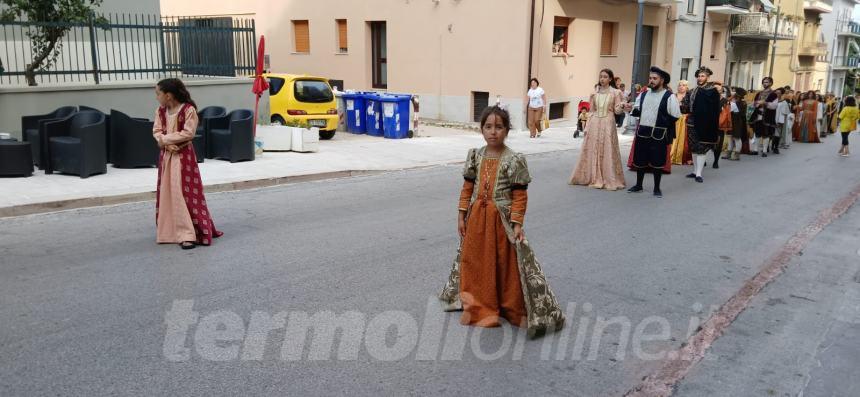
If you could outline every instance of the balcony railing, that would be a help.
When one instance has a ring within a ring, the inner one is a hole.
[[[788,20],[784,17],[779,17],[775,15],[764,13],[751,13],[749,14],[732,16],[732,26],[731,33],[733,37],[766,40],[774,39],[779,40],[792,40],[797,37],[798,27],[797,23]],[[779,21],[778,27],[776,21]]]
[[[860,56],[835,56],[832,64],[833,68],[838,69],[852,69],[860,67]]]
[[[821,56],[826,55],[827,51],[827,44],[815,42],[816,43],[808,42],[803,42],[798,50],[798,54],[804,56]]]
[[[852,21],[845,20],[841,20],[837,22],[836,29],[839,34],[851,35],[855,35],[860,36],[860,24],[856,22]]]
[[[706,0],[707,11],[710,12],[724,14],[745,14],[749,12],[751,5],[751,0]]]

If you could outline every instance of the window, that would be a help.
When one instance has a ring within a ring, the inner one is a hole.
[[[294,52],[299,53],[309,53],[310,51],[309,28],[309,24],[308,20],[292,20],[293,25],[294,37]]]
[[[612,56],[617,55],[618,25],[618,22],[605,22],[604,20],[602,27],[601,52],[601,56]]]
[[[473,106],[473,121],[480,122],[480,117],[484,110],[488,107],[489,103],[489,92],[472,92]]]
[[[695,10],[696,0],[688,0],[687,5],[687,14],[695,15]]]
[[[333,94],[327,82],[315,80],[296,80],[294,84],[294,95],[296,100],[300,102],[311,103],[326,103],[334,100]]]
[[[348,53],[347,28],[347,23],[346,19],[337,19],[336,22],[338,42],[338,53]]]
[[[548,117],[550,120],[554,120],[563,119],[568,102],[560,102],[558,103],[551,103],[549,106],[549,112]]]
[[[717,31],[712,32],[712,37],[710,53],[710,59],[717,59],[717,53],[718,49],[722,46],[722,33]]]
[[[693,58],[684,58],[681,60],[681,64],[680,79],[685,80],[691,80],[689,75],[689,71],[692,59]]]
[[[553,54],[564,54],[568,52],[569,33],[569,29],[571,21],[571,18],[555,16],[553,35],[553,46],[552,50]]]
[[[285,84],[285,79],[277,77],[269,77],[268,82],[269,80],[269,90],[270,96],[274,96],[278,94],[281,90]]]

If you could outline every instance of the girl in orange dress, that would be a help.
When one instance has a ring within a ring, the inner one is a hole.
[[[523,231],[523,226],[527,203],[527,189],[531,179],[524,156],[509,149],[504,143],[511,126],[508,112],[495,106],[485,110],[481,118],[481,129],[487,146],[469,151],[463,173],[464,181],[458,207],[458,230],[461,240],[460,249],[440,298],[447,311],[462,310],[461,324],[488,327],[500,327],[502,317],[515,326],[527,328],[530,338],[562,328],[564,316],[530,247]]]

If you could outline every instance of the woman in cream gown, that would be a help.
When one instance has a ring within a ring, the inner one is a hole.
[[[599,75],[599,84],[597,90],[590,96],[590,114],[585,128],[586,132],[580,157],[569,183],[573,185],[586,185],[595,189],[617,190],[625,188],[625,182],[621,160],[615,116],[623,111],[623,101],[621,92],[614,87],[615,82],[613,71],[604,68]]]

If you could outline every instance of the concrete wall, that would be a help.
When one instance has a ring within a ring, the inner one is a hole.
[[[726,44],[730,37],[729,25],[730,19],[729,15],[721,14],[709,13],[705,27],[704,38],[702,43],[703,65],[711,69],[714,73],[712,77],[713,81],[719,81],[726,82],[727,78],[726,73],[727,55]],[[719,32],[719,43],[713,43],[714,32]],[[710,57],[713,53],[714,57]]]
[[[99,8],[100,13],[121,13],[146,14],[159,15],[161,9],[159,0],[104,0]]]
[[[672,8],[672,14],[677,21],[674,25],[672,56],[670,73],[674,81],[682,80],[694,81],[695,77],[694,73],[703,62],[700,58],[702,31],[706,17],[706,0],[685,0]],[[681,76],[682,62],[685,58],[691,59],[687,76]],[[688,1],[696,1],[693,14],[687,14]],[[704,58],[707,59],[707,53],[702,52]],[[710,41],[710,37],[706,35],[704,39]]]
[[[132,116],[153,119],[157,104],[154,91],[154,82],[129,83],[131,84],[92,85],[69,87],[53,87],[43,86],[31,88],[0,89],[0,132],[9,132],[20,139],[21,135],[21,117],[25,115],[46,114],[61,106],[76,105],[84,105],[96,108],[106,113],[113,109],[119,110]],[[254,98],[251,92],[252,81],[248,79],[224,79],[226,80],[186,81],[193,98],[200,108],[212,105],[226,106],[229,110],[254,108]],[[265,111],[261,105],[261,114]]]

